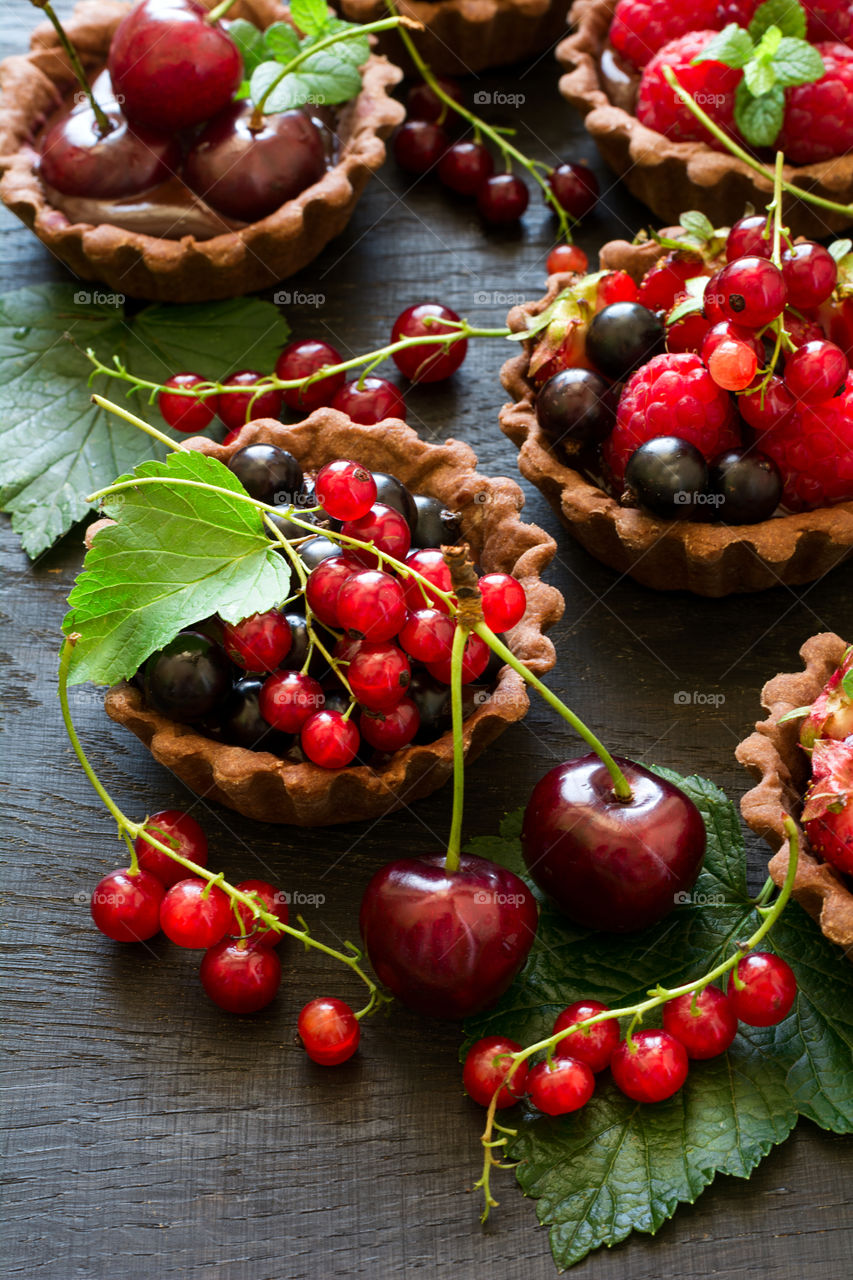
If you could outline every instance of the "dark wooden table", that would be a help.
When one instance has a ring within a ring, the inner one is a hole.
[[[114,946],[93,929],[86,902],[95,880],[122,860],[113,826],[72,758],[55,698],[56,653],[65,598],[82,558],[77,532],[32,566],[3,518],[3,670],[7,1001],[9,1006],[5,1275],[48,1280],[298,1280],[304,1276],[547,1279],[555,1274],[546,1235],[508,1173],[499,1184],[500,1209],[482,1232],[473,1195],[483,1114],[461,1093],[457,1028],[425,1022],[401,1009],[369,1026],[357,1059],[332,1073],[312,1066],[294,1040],[295,1015],[307,999],[325,991],[348,995],[347,975],[286,947],[283,990],[269,1011],[250,1019],[229,1019],[210,1005],[198,985],[197,958],[158,939],[139,949]],[[769,674],[798,667],[798,647],[811,633],[832,628],[853,637],[853,563],[813,586],[721,601],[653,594],[597,564],[570,541],[539,494],[526,486],[527,514],[556,535],[560,547],[549,577],[565,594],[566,614],[552,634],[560,653],[552,684],[617,749],[638,759],[708,775],[737,798],[747,785],[732,751],[759,712],[758,690]],[[289,309],[295,334],[324,336],[352,354],[383,343],[396,313],[413,301],[435,297],[482,323],[500,324],[511,301],[540,295],[553,224],[536,199],[518,234],[485,233],[467,205],[455,205],[427,182],[414,187],[389,162],[370,186],[347,232],[289,287],[326,296],[322,308]],[[658,1233],[589,1257],[576,1271],[585,1280],[838,1279],[849,1272],[853,1144],[803,1123],[747,1183],[723,1178]],[[355,935],[360,891],[384,859],[440,847],[450,818],[447,790],[382,823],[310,832],[260,826],[212,806],[204,815],[215,865],[239,877],[266,876],[294,892],[324,894],[325,906],[311,914],[317,933],[332,941]],[[644,224],[645,212],[620,191],[595,157],[578,119],[557,95],[555,63],[546,55],[536,64],[482,79],[481,89],[524,94],[523,109],[505,114],[537,156],[588,157],[602,179],[603,200],[579,238],[587,250]],[[515,453],[498,430],[500,343],[481,342],[450,386],[412,392],[409,421],[429,438],[460,437],[473,444],[487,473],[516,476]],[[538,705],[469,771],[466,831],[471,835],[494,831],[500,814],[523,803],[541,773],[578,749],[566,727]],[[73,712],[95,766],[124,810],[138,814],[187,803],[187,793],[133,738],[106,719],[95,691],[76,691]],[[0,217],[3,289],[68,277],[27,230],[4,212]],[[23,50],[35,15],[25,0],[5,0],[0,15],[0,55]],[[678,705],[681,690],[725,698],[719,705]],[[750,840],[751,869],[759,883],[767,850]]]

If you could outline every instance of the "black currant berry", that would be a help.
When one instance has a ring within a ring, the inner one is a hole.
[[[586,338],[587,355],[600,372],[610,379],[623,380],[657,354],[664,350],[665,328],[662,319],[641,304],[633,302],[618,302],[604,308],[594,317]]]
[[[710,469],[710,486],[712,493],[719,499],[714,509],[717,519],[732,525],[756,523],[770,518],[780,502],[783,489],[783,480],[775,463],[766,455],[741,449],[735,449],[723,453],[713,460]]]
[[[222,702],[232,688],[231,667],[224,653],[208,636],[192,631],[184,631],[164,647],[150,656],[145,666],[145,687],[147,699],[156,710],[182,721],[193,721],[208,715]]]
[[[536,412],[539,423],[543,430],[554,443],[581,445],[604,437],[612,425],[612,411],[608,395],[608,386],[599,375],[589,370],[578,368],[567,368],[553,375],[539,390],[536,400]]]
[[[417,521],[418,512],[414,497],[405,485],[391,474],[373,471],[372,474],[377,486],[377,494],[376,501],[390,507],[403,516],[412,531]]]
[[[229,468],[241,482],[249,495],[260,501],[275,505],[287,505],[294,501],[303,488],[303,472],[297,460],[289,453],[272,444],[256,443],[247,446],[235,453],[228,464]]]
[[[629,459],[625,474],[626,488],[631,497],[654,514],[666,519],[697,520],[713,516],[713,507],[702,502],[708,488],[708,470],[701,452],[691,443],[673,436],[652,438],[639,447]]]
[[[334,555],[340,554],[340,547],[328,539],[322,536],[317,536],[310,539],[299,547],[299,555],[309,573],[324,560]]]
[[[459,513],[449,510],[439,499],[423,495],[415,495],[414,500],[417,511],[417,518],[412,533],[412,549],[436,547],[456,544],[461,536],[461,518]]]
[[[235,684],[225,703],[219,718],[219,731],[226,742],[249,749],[269,751],[282,757],[292,746],[294,739],[272,729],[260,714],[259,705],[259,696],[263,681],[255,677],[245,677]]]

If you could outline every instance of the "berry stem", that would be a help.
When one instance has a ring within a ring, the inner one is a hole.
[[[453,753],[453,788],[451,825],[444,868],[449,875],[459,870],[461,850],[461,836],[464,806],[464,752],[462,686],[462,667],[465,646],[469,630],[459,621],[454,633],[451,655],[451,680],[450,684],[452,721]]]
[[[232,8],[237,0],[221,0],[222,1],[207,13],[206,20],[211,26],[227,15],[228,11]]]
[[[88,79],[77,52],[64,29],[49,0],[30,0],[34,7],[43,10],[54,28],[81,89],[86,95],[96,120],[99,132],[102,137],[112,132],[113,126],[106,114],[94,98]]]

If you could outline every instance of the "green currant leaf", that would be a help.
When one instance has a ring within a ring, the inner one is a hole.
[[[300,42],[296,32],[290,24],[283,22],[278,22],[269,27],[264,34],[263,45],[266,52],[279,61],[285,63],[296,57],[299,51]],[[259,58],[255,65],[259,65],[263,58]]]
[[[180,369],[193,369],[208,378],[221,378],[241,368],[271,369],[289,333],[289,326],[274,305],[254,299],[236,299],[200,305],[152,305],[126,318],[121,296],[93,287],[49,283],[0,295],[0,506],[7,511],[28,555],[37,557],[91,510],[85,496],[147,458],[163,456],[164,448],[137,429],[92,405],[92,389],[119,401],[125,401],[123,385],[99,376],[89,388],[91,366],[82,352],[91,346],[105,364],[116,354],[137,375],[160,383]],[[169,432],[156,407],[138,397],[130,405],[143,417]]]
[[[170,640],[183,628],[215,612],[231,623],[276,605],[286,597],[290,579],[289,564],[273,547],[264,531],[260,512],[239,497],[246,492],[231,471],[217,460],[194,451],[172,453],[164,462],[149,460],[134,469],[132,478],[162,477],[164,483],[143,484],[108,497],[103,509],[119,523],[98,533],[69,598],[70,610],[63,623],[65,634],[79,633],[70,668],[70,683],[109,684],[132,675],[150,654]],[[226,492],[196,488],[176,483],[180,479],[204,482]]]
[[[749,25],[748,31],[753,40],[757,42],[771,26],[777,27],[782,35],[803,39],[806,35],[807,22],[804,7],[795,0],[767,0],[756,11]]]
[[[733,22],[710,39],[700,54],[693,60],[694,64],[706,61],[717,61],[733,68],[743,68],[753,56],[753,42],[748,33]]]
[[[291,0],[289,7],[291,16],[297,28],[306,35],[315,36],[325,31],[330,19],[329,10],[325,0]]]
[[[743,80],[736,89],[734,115],[737,126],[745,139],[755,146],[772,146],[777,138],[782,126],[784,115],[784,91],[779,85],[758,97],[753,97]]]
[[[816,48],[806,42],[786,36],[781,41],[772,59],[772,68],[775,74],[776,83],[784,87],[809,83],[819,80],[824,75],[825,67],[821,56]]]
[[[616,1243],[635,1231],[654,1234],[682,1202],[692,1203],[721,1172],[747,1179],[763,1157],[793,1129],[799,1114],[836,1133],[853,1132],[853,968],[795,902],[790,904],[760,947],[781,954],[796,972],[799,991],[792,1013],[778,1026],[758,1029],[742,1025],[727,1055],[693,1064],[684,1089],[664,1103],[642,1107],[618,1092],[607,1077],[599,1077],[591,1103],[573,1115],[551,1119],[530,1110],[508,1122],[518,1131],[505,1150],[525,1194],[536,1199],[539,1220],[549,1227],[552,1251],[561,1271],[597,1248]],[[465,1023],[466,1044],[485,1035],[502,1035],[528,1045],[548,1036],[558,1013],[576,998],[596,998],[614,1007],[634,1004],[659,983],[669,987],[697,977],[733,951],[735,942],[754,931],[760,918],[748,896],[741,826],[735,808],[712,782],[659,769],[658,773],[681,786],[700,808],[709,834],[705,866],[688,898],[656,926],[633,935],[604,935],[575,926],[540,895],[540,928],[526,967],[496,1007]],[[497,841],[478,840],[471,849],[523,874],[516,834],[521,829],[518,815],[509,816]]]
[[[245,80],[249,79],[255,67],[264,58],[265,34],[247,20],[238,18],[231,22],[228,31],[230,37],[239,49],[243,62]]]

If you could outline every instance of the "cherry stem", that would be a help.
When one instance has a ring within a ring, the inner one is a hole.
[[[491,127],[473,112],[459,103],[442,88],[431,69],[422,57],[408,32],[401,27],[398,32],[416,69],[446,110],[450,109],[469,123],[475,131],[475,135],[485,135],[498,147],[506,162],[509,172],[513,159],[528,172],[541,189],[546,202],[550,205],[558,220],[560,233],[570,245],[573,241],[568,215],[556,198],[549,184],[538,171],[549,167],[542,162],[532,160],[506,140],[506,134],[516,131]],[[386,5],[392,13],[397,13],[395,0],[386,0]]]
[[[257,901],[254,894],[241,891],[225,879],[223,873],[214,872],[185,857],[154,835],[155,828],[146,827],[146,822],[136,823],[126,816],[110,797],[87,758],[72,721],[68,700],[68,678],[71,659],[78,635],[74,634],[66,638],[61,651],[58,678],[58,693],[63,721],[74,752],[88,779],[116,823],[131,852],[130,874],[138,874],[139,868],[135,850],[131,842],[142,835],[146,843],[169,857],[197,877],[207,881],[206,894],[214,886],[221,889],[233,903],[246,907],[255,919],[276,932],[289,935],[348,966],[367,986],[369,994],[368,1003],[354,1016],[363,1018],[388,999],[375,982],[361,967],[362,953],[352,943],[346,942],[349,953],[338,951],[315,939],[307,928],[297,929],[281,920]],[[241,924],[241,935],[246,932]]]
[[[64,29],[49,0],[31,0],[34,6],[44,11],[55,30],[77,80],[91,107],[101,136],[105,136],[113,131],[113,125],[102,108],[96,101],[78,54]]]
[[[462,668],[465,645],[468,637],[468,629],[461,621],[457,621],[451,652],[451,680],[450,684],[452,721],[453,755],[453,788],[451,825],[444,868],[449,875],[457,872],[460,864],[462,826],[464,806],[464,741],[462,691]]]
[[[702,125],[733,155],[739,159],[754,171],[772,183],[774,179],[773,172],[750,155],[745,149],[728,137],[725,133],[691,97],[678,80],[672,68],[666,65],[661,68],[664,77],[679,99]],[[848,218],[853,217],[853,206],[845,205],[826,199],[783,179],[781,183],[782,189],[799,199],[831,212],[838,213]]]
[[[550,1056],[562,1040],[579,1029],[587,1029],[602,1021],[628,1018],[632,1019],[626,1039],[630,1040],[631,1031],[648,1012],[677,997],[698,992],[733,969],[743,957],[757,945],[773,927],[789,901],[796,877],[799,855],[799,834],[793,819],[784,815],[784,829],[789,841],[789,861],[785,877],[778,896],[772,905],[763,905],[767,892],[766,885],[759,899],[749,907],[762,919],[760,925],[746,941],[738,942],[733,953],[699,978],[671,989],[659,985],[648,992],[648,998],[633,1005],[606,1011],[574,1024],[513,1054],[506,1074],[494,1092],[487,1115],[487,1124],[481,1139],[484,1149],[483,1173],[476,1186],[484,1191],[485,1205],[481,1221],[486,1222],[490,1208],[497,1206],[489,1191],[489,1176],[491,1168],[495,1163],[491,1146],[497,1099],[519,1065],[538,1053],[546,1053]]]
[[[221,0],[221,2],[209,11],[205,19],[209,24],[213,25],[226,15],[236,2],[236,0]]]

